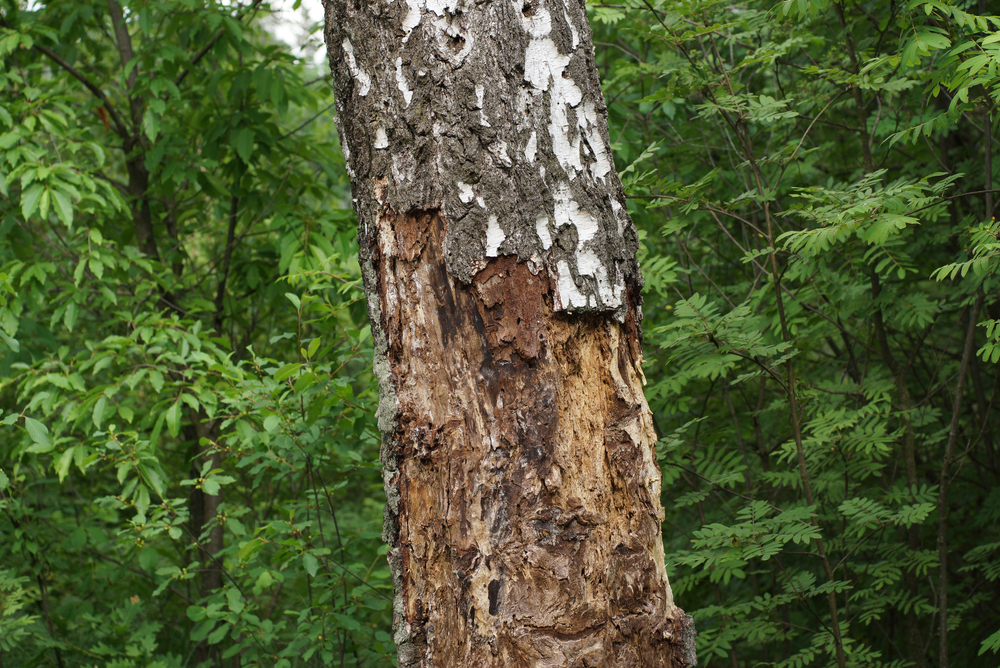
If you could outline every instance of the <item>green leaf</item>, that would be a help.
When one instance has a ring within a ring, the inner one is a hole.
[[[255,593],[271,586],[274,580],[269,570],[264,570],[257,579],[255,586]]]
[[[23,136],[20,130],[15,129],[13,131],[0,135],[0,150],[4,150],[8,149],[19,141]]]
[[[72,333],[73,328],[76,321],[77,313],[77,304],[71,300],[66,306],[63,317],[63,325]]]
[[[95,427],[100,428],[107,402],[107,397],[103,395],[97,400],[94,406],[92,416]]]
[[[236,133],[233,144],[236,152],[239,157],[245,164],[249,164],[251,158],[253,153],[254,137],[254,133],[248,128],[242,128]]]
[[[243,524],[237,519],[232,517],[226,518],[226,525],[234,535],[241,537],[246,535],[247,531]]]
[[[267,541],[260,537],[256,537],[251,540],[241,545],[238,551],[238,559],[242,562],[246,561],[264,547],[267,543]]]
[[[156,469],[144,463],[140,463],[137,468],[141,478],[151,486],[154,492],[162,498],[165,493],[165,487],[159,474]]]
[[[216,625],[216,620],[213,618],[203,620],[192,629],[189,636],[191,640],[198,642],[205,639]]]
[[[156,114],[149,110],[147,110],[143,117],[142,124],[143,132],[151,142],[155,142],[160,130],[160,119]]]
[[[25,425],[31,439],[37,446],[29,449],[29,452],[47,452],[53,448],[48,438],[49,430],[44,424],[33,418],[25,417]]]
[[[163,389],[164,383],[164,378],[162,373],[157,369],[152,369],[149,373],[150,382],[155,392],[159,393]]]
[[[54,202],[54,207],[58,217],[68,228],[72,228],[73,220],[73,209],[71,201],[65,193],[57,190],[52,190]]]
[[[180,426],[180,400],[175,400],[171,405],[166,412],[166,423],[170,434],[174,437],[178,437]]]
[[[225,623],[221,623],[208,637],[207,641],[209,645],[215,645],[222,641],[226,636],[230,628],[229,624]]]
[[[74,447],[69,447],[60,457],[56,469],[60,483],[66,478],[71,464],[73,460],[76,448]]]
[[[18,341],[10,336],[0,327],[0,340],[3,340],[6,345],[14,352],[16,353],[20,351],[20,345]]]
[[[235,588],[227,588],[225,591],[228,605],[230,610],[235,613],[240,613],[245,607],[245,603],[240,590],[234,587]]]
[[[992,651],[994,654],[1000,651],[1000,630],[998,630],[983,641],[977,656],[981,656],[988,651]]]
[[[134,498],[135,507],[139,513],[144,513],[148,510],[150,502],[149,492],[146,486],[141,484],[136,486],[136,491]]]
[[[253,74],[254,84],[257,91],[258,98],[263,101],[268,99],[270,94],[270,88],[272,80],[272,75],[271,71],[265,64],[261,64],[255,69]]]
[[[38,209],[39,215],[43,220],[47,219],[48,215],[51,196],[51,191],[46,188],[42,193],[38,203]]]
[[[296,394],[300,394],[318,381],[317,377],[315,373],[307,372],[297,379],[293,385],[293,389]]]
[[[102,262],[96,257],[91,257],[88,261],[88,265],[91,271],[98,280],[101,280],[103,278],[104,270],[104,266]]]
[[[315,577],[319,567],[318,559],[310,553],[305,553],[303,556],[303,563],[307,572],[310,576]]]
[[[7,475],[0,469],[0,491],[5,490],[9,485],[9,479]]]
[[[273,379],[276,381],[281,382],[289,378],[297,372],[304,365],[297,363],[293,363],[282,366],[275,374]]]
[[[38,207],[39,201],[45,189],[40,183],[34,183],[27,190],[23,192],[21,197],[22,205],[21,210],[25,219],[30,219]]]
[[[217,496],[220,489],[220,484],[218,478],[214,476],[208,478],[203,482],[202,487],[204,493],[210,496]]]
[[[270,433],[273,433],[276,428],[277,428],[281,421],[281,416],[272,414],[264,419],[263,425],[265,430]]]

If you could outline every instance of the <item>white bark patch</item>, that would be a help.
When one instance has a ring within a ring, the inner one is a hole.
[[[485,89],[483,85],[480,84],[475,86],[475,91],[477,100],[475,108],[479,110],[480,125],[487,127],[491,127],[491,126],[486,117],[484,111],[484,101]]]
[[[403,20],[402,29],[405,34],[402,41],[405,45],[411,33],[420,23],[424,4],[421,0],[406,0],[406,4],[408,8],[407,13]]]
[[[388,147],[389,143],[385,128],[379,127],[376,132],[376,140],[374,146],[375,149],[384,149]]]
[[[574,52],[579,44],[579,35],[568,14],[564,8],[564,17],[566,22],[570,29],[572,38],[572,48]]]
[[[560,76],[571,58],[560,54],[554,41],[547,38],[535,38],[530,41],[525,54],[525,70],[524,79],[537,89],[541,91],[548,90],[554,71]]]
[[[533,165],[537,151],[537,135],[535,131],[532,131],[524,151],[525,158],[529,163]]]
[[[394,153],[392,156],[392,169],[393,175],[397,183],[409,183],[413,182],[415,176],[414,171],[415,162],[408,150],[402,153]]]
[[[445,17],[446,13],[451,12],[457,7],[457,3],[452,3],[447,0],[426,0],[426,8],[431,11],[439,17]]]
[[[599,230],[597,219],[590,213],[580,208],[579,204],[573,199],[569,187],[564,182],[556,190],[554,197],[554,207],[555,223],[557,230],[566,224],[576,226],[578,238],[578,247],[594,238]]]
[[[550,90],[549,130],[556,158],[571,180],[585,169],[581,156],[582,140],[584,136],[593,154],[594,162],[588,167],[592,177],[603,182],[613,165],[609,155],[609,150],[599,130],[599,119],[594,102],[589,100],[579,109],[583,96],[580,88],[572,79],[563,76],[572,56],[560,54],[555,43],[549,36],[552,28],[550,15],[544,8],[540,8],[535,15],[521,23],[532,38],[526,50],[524,79],[539,91]],[[564,15],[572,36],[572,50],[575,51],[580,42],[579,34],[565,10]],[[568,108],[577,109],[577,128],[572,139]]]
[[[599,273],[603,273],[605,277],[605,283],[607,273],[596,254],[592,250],[584,249],[576,252],[578,274],[597,277]]]
[[[610,280],[608,271],[594,252],[590,250],[582,250],[577,252],[577,264],[578,274],[592,276],[596,280],[598,288],[598,294],[603,307],[617,309],[623,302],[625,287],[616,267],[614,280]]]
[[[584,169],[580,154],[580,135],[571,141],[568,109],[577,107],[582,100],[582,91],[572,79],[563,76],[570,59],[569,55],[560,54],[554,41],[548,36],[551,31],[551,19],[547,10],[541,8],[524,23],[526,30],[532,37],[526,50],[524,79],[537,89],[544,91],[550,89],[550,121],[548,127],[553,144],[553,152],[570,179],[575,178],[576,173]],[[574,49],[579,37],[574,36]]]
[[[458,22],[452,22],[445,16],[445,12],[452,12],[456,7],[446,4],[437,5],[433,10],[437,16],[431,19],[431,24],[437,31],[435,38],[437,45],[437,56],[456,68],[461,66],[464,61],[473,50],[476,40],[476,32],[470,32],[462,33]],[[454,51],[456,37],[464,40],[464,45],[458,52]],[[428,0],[427,6],[431,10],[433,0]]]
[[[412,90],[410,90],[402,69],[402,58],[398,57],[395,62],[397,85],[403,96],[405,102],[405,106],[408,107],[411,101],[413,94]]]
[[[616,266],[610,270],[602,262],[600,258],[589,244],[598,234],[600,230],[597,218],[589,212],[581,208],[573,198],[567,184],[563,183],[556,190],[554,197],[554,206],[555,226],[557,230],[566,225],[575,226],[577,233],[576,262],[577,274],[581,276],[592,276],[597,284],[597,295],[603,307],[616,309],[623,304],[625,289],[624,281]],[[577,304],[573,293],[567,293],[567,298],[562,300],[563,308],[589,305],[589,301],[583,304]],[[539,224],[536,220],[536,229],[544,242]],[[561,268],[559,281],[563,280]],[[550,244],[545,244],[546,250]]]
[[[562,310],[570,308],[580,308],[588,306],[587,296],[579,290],[574,280],[568,264],[564,259],[557,262],[557,293],[556,297],[558,301],[557,309]]]
[[[545,7],[539,6],[531,15],[521,19],[522,28],[533,38],[539,38],[547,36],[551,33],[552,28],[550,15],[548,11]]]
[[[547,250],[552,244],[552,239],[548,228],[549,224],[549,217],[540,214],[536,220],[536,231],[542,244],[543,250]]]
[[[551,97],[549,132],[553,142],[553,150],[557,159],[571,180],[576,176],[576,172],[584,170],[580,153],[580,139],[579,134],[572,142],[569,134],[568,107],[576,105],[572,103],[573,97],[558,93],[575,93],[576,102],[579,102],[580,91],[571,80],[565,79],[560,76],[559,81],[563,83]]]
[[[505,233],[498,223],[498,218],[494,215],[490,215],[488,221],[486,244],[486,257],[497,257],[500,245],[505,241],[506,237]]]
[[[350,157],[351,153],[347,142],[345,137],[341,137],[341,144],[342,150],[344,154],[345,160],[345,166],[348,173],[351,178],[355,178],[356,174],[352,168],[350,162]]]
[[[459,198],[462,203],[468,204],[474,199],[474,191],[471,185],[461,182],[457,182],[457,186],[459,190]]]
[[[609,201],[617,223],[618,234],[620,238],[624,233],[624,229],[626,222],[622,213],[623,209],[617,200],[613,196],[609,196]]]
[[[345,38],[342,45],[346,55],[349,70],[352,76],[357,80],[360,85],[359,95],[363,97],[367,95],[371,88],[371,79],[367,73],[360,69],[355,58],[353,46],[349,40]]]
[[[605,144],[604,139],[598,130],[598,115],[593,102],[588,101],[582,105],[582,112],[579,116],[578,124],[582,132],[586,134],[588,144],[594,152],[594,162],[589,167],[592,177],[603,182],[605,177],[611,170],[612,164],[608,154],[608,148]]]

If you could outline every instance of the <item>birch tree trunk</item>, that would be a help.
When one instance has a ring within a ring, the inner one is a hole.
[[[584,4],[578,0],[327,0],[325,36],[335,80],[339,129],[359,218],[360,253],[376,350],[374,366],[380,385],[379,421],[387,501],[384,529],[395,584],[394,631],[402,667],[630,666],[680,668],[695,664],[692,621],[674,604],[664,565],[661,531],[660,479],[651,415],[642,393],[637,237],[611,157],[606,116]]]

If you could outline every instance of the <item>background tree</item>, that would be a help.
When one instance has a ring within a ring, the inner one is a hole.
[[[0,15],[0,285],[5,293],[0,312],[0,508],[0,665],[9,666],[371,665],[391,654],[389,576],[379,549],[376,456],[370,353],[343,161],[325,109],[331,105],[327,78],[298,61],[260,29],[264,3],[110,2],[3,3]]]
[[[627,163],[625,182],[644,241],[646,339],[661,349],[648,371],[647,394],[661,430],[668,521],[681,531],[666,532],[675,593],[681,600],[710,602],[695,612],[703,664],[795,666],[993,665],[985,655],[1000,645],[996,607],[996,434],[998,230],[992,177],[999,19],[977,2],[839,2],[796,0],[782,3],[638,2],[595,7],[596,31],[617,152]]]

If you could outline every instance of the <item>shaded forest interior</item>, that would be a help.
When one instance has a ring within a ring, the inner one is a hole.
[[[383,506],[371,333],[362,289],[350,183],[337,137],[329,75],[269,35],[267,3],[60,1],[0,6],[0,666],[393,666],[392,583],[381,538]],[[676,600],[696,618],[701,666],[933,667],[994,665],[1000,645],[1000,474],[997,393],[1000,380],[1000,239],[993,174],[1000,81],[1000,18],[984,0],[722,2],[627,0],[588,4],[615,156],[641,240],[646,391],[659,439],[666,560]]]

